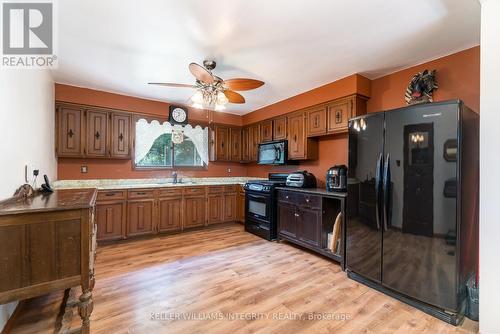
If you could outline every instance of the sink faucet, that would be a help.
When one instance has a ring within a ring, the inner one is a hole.
[[[178,183],[178,175],[177,171],[173,171],[172,173],[173,183],[176,184]]]

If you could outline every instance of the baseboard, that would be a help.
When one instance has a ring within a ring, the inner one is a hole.
[[[1,330],[1,334],[8,334],[11,332],[14,325],[16,321],[24,306],[25,302],[25,300],[20,300],[11,316],[9,318],[2,331]]]

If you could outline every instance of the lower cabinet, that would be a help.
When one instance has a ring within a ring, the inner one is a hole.
[[[223,219],[225,222],[234,221],[236,220],[237,204],[237,194],[235,193],[231,193],[227,194],[224,194],[224,212]]]
[[[189,197],[184,199],[184,225],[183,223],[184,228],[196,227],[205,225],[205,217],[206,207],[205,209],[206,197],[204,196],[202,197]]]
[[[320,247],[321,231],[321,210],[313,209],[302,208],[298,208],[297,212],[297,216],[298,236],[300,240],[311,245],[315,247]]]
[[[222,194],[217,194],[215,195],[208,195],[208,224],[211,224],[218,223],[222,222],[224,218],[223,214],[224,202],[223,204],[224,198]]]
[[[121,201],[119,202],[105,202],[96,205],[97,238],[99,240],[114,240],[121,239],[125,236],[126,208],[126,201]]]
[[[182,197],[178,198],[160,198],[158,201],[158,223],[157,228],[158,232],[165,232],[181,230],[182,228]]]
[[[237,216],[236,220],[240,222],[244,222],[245,220],[245,194],[243,188],[240,186],[237,197]]]
[[[294,238],[296,238],[297,234],[296,209],[294,205],[288,203],[283,201],[278,201],[278,233]]]
[[[128,203],[127,236],[135,236],[149,234],[153,234],[154,207],[155,200],[136,200],[130,201],[129,199]]]

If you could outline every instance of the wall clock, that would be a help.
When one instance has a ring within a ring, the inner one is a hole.
[[[188,125],[188,112],[187,108],[183,107],[175,106],[170,106],[169,109],[169,123],[174,124]]]

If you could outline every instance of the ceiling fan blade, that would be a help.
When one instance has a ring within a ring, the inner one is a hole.
[[[235,79],[224,80],[224,85],[229,89],[237,91],[243,91],[255,89],[264,85],[264,82],[259,80],[250,79],[244,78],[233,78]]]
[[[240,94],[231,90],[225,90],[224,93],[228,99],[230,103],[237,103],[241,104],[246,102],[245,101],[244,97]]]
[[[196,79],[203,82],[208,84],[212,84],[214,81],[214,79],[211,73],[201,65],[194,63],[190,63],[189,65],[189,69],[190,71]]]
[[[196,88],[196,86],[194,85],[187,84],[169,83],[157,83],[151,82],[147,84],[153,85],[157,85],[171,87],[188,88]]]

